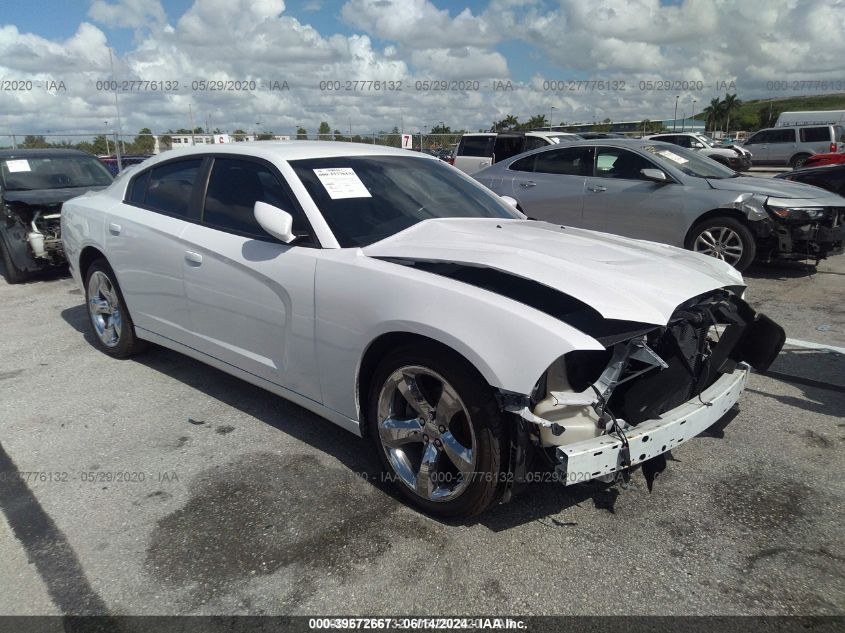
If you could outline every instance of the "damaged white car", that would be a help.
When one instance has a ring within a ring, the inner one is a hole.
[[[166,152],[103,191],[68,201],[62,215],[62,237],[74,277],[83,287],[95,343],[107,354],[125,358],[148,340],[184,353],[280,395],[374,442],[387,473],[410,502],[435,515],[469,516],[507,498],[543,464],[563,484],[623,478],[637,465],[653,475],[664,454],[718,421],[739,398],[751,366],[765,369],[781,349],[784,330],[743,302],[742,276],[724,262],[680,249],[524,219],[512,206],[457,170],[432,157],[401,150],[332,142],[260,142]]]

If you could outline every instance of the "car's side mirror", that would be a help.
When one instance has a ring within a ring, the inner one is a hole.
[[[666,174],[662,170],[658,169],[650,168],[640,169],[640,174],[646,179],[655,182],[659,183],[664,184],[668,182],[668,178]]]
[[[518,202],[515,198],[509,196],[503,195],[504,196],[499,196],[501,200],[505,202],[507,204],[515,209],[517,208]]]
[[[285,243],[292,243],[296,238],[292,230],[293,219],[290,213],[264,202],[260,201],[256,201],[254,205],[254,216],[259,225],[268,233]]]

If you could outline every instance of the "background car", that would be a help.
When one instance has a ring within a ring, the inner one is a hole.
[[[808,157],[801,168],[818,167],[826,165],[845,163],[845,153],[826,153],[822,154],[818,154]]]
[[[694,133],[663,133],[644,137],[646,139],[664,142],[695,150],[704,155],[736,171],[747,171],[752,165],[752,154],[748,150],[734,145],[728,146],[718,146],[711,142],[706,136]]]
[[[767,128],[753,134],[743,143],[743,147],[752,152],[755,164],[767,164],[786,165],[799,169],[809,157],[815,154],[845,152],[845,127],[838,125],[809,125]]]
[[[841,196],[845,196],[845,163],[827,165],[819,167],[807,168],[779,174],[775,177],[781,179],[808,184],[821,188]]]
[[[114,180],[106,167],[95,157],[85,152],[67,149],[22,149],[0,151],[0,246],[7,283],[19,283],[33,272],[63,265],[65,260],[60,231],[60,214],[65,201],[86,191],[102,189]]]
[[[151,157],[151,155],[138,154],[140,155],[126,155],[121,157],[121,163],[124,169],[130,166],[137,165]],[[108,169],[115,177],[119,172],[118,162],[116,156],[107,156],[98,158]]]
[[[125,358],[151,341],[186,354],[286,398],[372,441],[384,468],[405,498],[430,514],[468,517],[509,496],[535,456],[566,485],[600,477],[609,482],[636,464],[648,472],[665,467],[665,453],[719,420],[741,395],[751,367],[767,368],[783,345],[784,331],[744,303],[742,275],[722,262],[685,251],[531,221],[464,174],[425,154],[369,145],[312,141],[276,143],[270,141],[169,151],[118,180],[107,190],[73,199],[63,215],[63,235],[73,276],[84,290],[93,344],[109,356]],[[727,327],[716,340],[711,323]]]
[[[455,151],[452,164],[463,172],[471,174],[492,164],[523,152],[560,143],[581,140],[580,136],[571,133],[556,132],[533,131],[524,133],[520,132],[512,133],[469,133],[462,136]]]
[[[473,175],[498,194],[514,197],[523,213],[537,219],[684,247],[722,259],[743,271],[755,258],[820,259],[841,249],[845,198],[804,185],[741,175],[692,150],[650,140],[581,141],[536,151],[501,162]]]

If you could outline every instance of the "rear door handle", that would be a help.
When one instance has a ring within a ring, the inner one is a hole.
[[[201,265],[203,260],[202,255],[198,253],[190,251],[185,251],[185,259],[188,263],[192,265],[197,266]]]
[[[528,181],[524,182],[521,182],[520,185],[523,188],[530,188],[536,186],[536,183],[532,181]]]
[[[607,188],[603,186],[592,186],[588,188],[588,189],[593,192],[604,192],[608,189]]]
[[[109,226],[109,232],[113,235],[119,235],[122,229],[122,227],[118,224],[114,223],[110,223]]]

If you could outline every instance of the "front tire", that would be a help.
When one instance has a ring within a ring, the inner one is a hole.
[[[748,227],[737,219],[724,216],[718,216],[703,221],[693,227],[686,241],[686,248],[725,261],[742,273],[752,262],[756,254],[756,243],[753,235]]]
[[[113,271],[105,259],[98,259],[89,266],[85,278],[86,302],[89,318],[89,324],[95,345],[103,352],[115,358],[127,358],[143,350],[147,345],[137,338],[133,323]]]
[[[395,349],[383,359],[374,373],[367,403],[368,428],[385,472],[395,481],[400,492],[410,503],[430,514],[442,517],[469,517],[480,513],[493,503],[502,488],[502,479],[506,461],[505,415],[498,410],[493,391],[476,370],[457,354],[442,348],[416,345]]]
[[[2,258],[5,276],[5,278],[8,284],[15,284],[20,283],[26,279],[26,275],[16,267],[1,236],[0,239],[0,251],[2,251]]]

